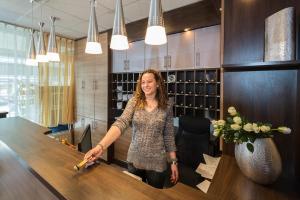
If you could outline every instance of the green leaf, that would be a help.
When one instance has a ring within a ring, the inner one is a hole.
[[[240,139],[241,139],[242,142],[247,142],[248,140],[248,139],[247,135],[242,135]]]
[[[247,143],[247,148],[252,154],[254,151],[254,147],[251,143]]]
[[[252,135],[248,135],[248,139],[249,139],[251,143],[254,143],[256,138],[254,138],[256,137]]]
[[[235,132],[234,135],[234,137],[239,138],[240,134],[239,132]]]
[[[233,123],[233,119],[231,117],[227,117],[227,122],[229,123]]]

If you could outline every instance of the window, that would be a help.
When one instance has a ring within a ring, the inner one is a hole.
[[[38,113],[38,89],[38,68],[35,66],[29,66],[25,65],[26,55],[27,54],[30,37],[29,30],[11,25],[0,23],[0,110],[9,112],[8,116],[21,116],[34,121],[38,122],[39,118]]]

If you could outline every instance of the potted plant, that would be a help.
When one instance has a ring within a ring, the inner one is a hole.
[[[271,124],[258,122],[256,123],[250,122],[244,117],[240,115],[234,107],[229,107],[228,110],[229,116],[224,120],[212,121],[214,128],[214,135],[217,137],[222,137],[226,143],[235,143],[235,157],[238,165],[242,172],[249,178],[255,182],[262,184],[269,184],[275,181],[281,173],[282,167],[280,155],[272,139],[275,133],[291,134],[291,129],[285,126],[281,126],[273,129]]]

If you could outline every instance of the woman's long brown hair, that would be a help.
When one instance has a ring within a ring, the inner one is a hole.
[[[145,107],[146,103],[146,98],[144,93],[141,88],[142,78],[144,74],[149,73],[153,74],[155,79],[158,86],[156,94],[156,99],[158,102],[158,108],[162,109],[166,109],[168,100],[165,88],[164,82],[159,72],[156,71],[152,69],[147,69],[149,70],[145,70],[139,77],[137,84],[136,90],[134,95],[136,99],[136,107],[142,109]]]

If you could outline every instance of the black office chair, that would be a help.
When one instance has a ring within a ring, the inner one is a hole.
[[[53,127],[47,127],[53,132],[51,133],[55,133],[65,131],[69,129],[69,125],[67,124],[58,124],[57,126]]]
[[[91,133],[91,129],[90,124],[88,124],[85,129],[81,137],[80,142],[79,144],[78,142],[78,151],[85,153],[89,151],[91,148],[92,150],[92,144]]]
[[[199,174],[195,172],[200,162],[204,162],[203,153],[209,154],[210,125],[210,120],[206,118],[202,118],[189,116],[181,116],[179,119],[179,128],[176,137],[177,152],[179,173],[179,181],[190,186],[194,187],[202,181],[203,179]]]

